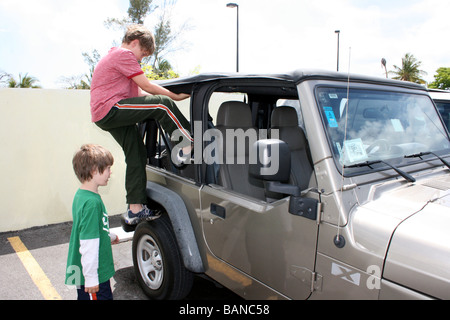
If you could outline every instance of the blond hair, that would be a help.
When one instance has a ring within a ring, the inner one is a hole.
[[[135,24],[127,27],[127,30],[123,38],[122,43],[128,44],[135,40],[139,40],[139,42],[143,50],[144,50],[150,55],[154,54],[155,48],[155,40],[153,34],[147,28],[142,25]]]
[[[76,152],[73,158],[72,162],[74,171],[77,177],[81,183],[92,180],[94,171],[98,170],[101,175],[107,167],[113,165],[114,159],[110,151],[99,145],[91,144],[85,144]]]

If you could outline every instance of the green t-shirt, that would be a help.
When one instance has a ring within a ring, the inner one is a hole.
[[[69,245],[69,249],[66,272],[66,285],[85,285],[85,279],[84,275],[87,271],[83,272],[82,259],[82,255],[80,252],[80,243],[84,243],[84,250],[89,247],[89,252],[83,256],[83,263],[86,269],[97,270],[98,282],[102,283],[110,279],[115,273],[112,253],[111,242],[109,234],[109,222],[107,212],[99,194],[86,190],[78,189],[75,195],[72,206],[73,224]]]

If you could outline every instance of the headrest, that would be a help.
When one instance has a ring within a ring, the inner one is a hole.
[[[287,106],[281,106],[276,108],[272,111],[271,120],[271,126],[274,127],[281,127],[298,126],[298,118],[296,110],[294,108]]]
[[[229,101],[222,103],[218,111],[216,125],[220,126],[234,127],[239,128],[252,127],[252,120],[250,108],[247,104],[239,101]]]

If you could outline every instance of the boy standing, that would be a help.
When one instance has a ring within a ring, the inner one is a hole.
[[[124,152],[127,166],[126,171],[126,185],[128,209],[125,215],[125,222],[129,224],[136,224],[140,219],[145,218],[157,217],[158,213],[149,209],[144,205],[147,201],[146,188],[146,151],[136,123],[150,119],[156,119],[170,136],[176,130],[180,131],[184,140],[189,145],[183,146],[184,153],[189,153],[191,144],[193,140],[189,132],[190,124],[178,109],[173,100],[178,101],[188,98],[188,94],[176,94],[148,80],[141,69],[140,60],[154,53],[155,43],[152,33],[141,25],[131,25],[127,30],[120,47],[112,48],[106,56],[100,60],[94,71],[91,84],[91,110],[92,120],[98,127],[111,133],[113,137],[121,146]]]
[[[78,300],[113,300],[109,279],[115,274],[111,245],[119,242],[118,236],[110,233],[108,215],[98,191],[98,186],[106,186],[111,173],[111,167],[114,161],[110,152],[99,145],[83,145],[73,158],[73,166],[75,173],[82,184],[75,195],[72,208],[73,222],[68,254],[66,274],[66,285],[76,285],[78,290]]]

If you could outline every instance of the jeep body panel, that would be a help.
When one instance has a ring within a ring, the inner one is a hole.
[[[163,207],[168,214],[169,215],[178,244],[180,250],[182,254],[184,264],[187,269],[193,272],[200,273],[205,271],[202,257],[198,245],[199,241],[197,240],[193,227],[197,225],[195,219],[191,220],[190,215],[186,207],[186,203],[190,203],[179,196],[183,193],[174,192],[178,188],[169,188],[161,184],[149,181],[147,183],[147,195],[151,200],[156,202]],[[151,181],[151,171],[147,169],[147,175]]]

